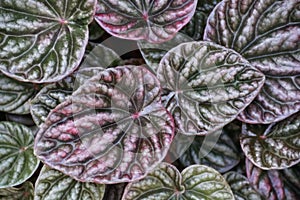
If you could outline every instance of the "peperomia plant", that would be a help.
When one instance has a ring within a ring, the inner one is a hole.
[[[300,45],[300,0],[95,0],[1,0],[0,6],[0,200],[30,199],[103,200],[164,200],[173,199],[182,200],[225,199],[252,200],[296,200],[300,199]]]

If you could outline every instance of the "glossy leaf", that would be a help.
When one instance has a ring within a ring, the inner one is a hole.
[[[43,1],[34,0],[30,1],[26,0],[18,0],[16,1],[0,1],[0,47],[1,51],[0,56],[0,70],[5,74],[9,76],[22,81],[40,83],[58,81],[73,72],[78,66],[83,56],[88,39],[88,24],[92,21],[96,0],[73,0],[69,1],[65,0],[57,1],[53,0]]]
[[[299,171],[299,167],[297,168],[293,167],[288,169],[282,170],[263,170],[259,168],[254,165],[248,160],[246,160],[246,170],[248,179],[251,184],[256,190],[260,192],[265,199],[272,200],[298,200],[300,195],[299,185],[294,185],[295,183],[299,183],[299,176],[294,177],[291,179],[285,175],[286,172],[293,173]]]
[[[266,81],[264,86],[254,102],[241,113],[239,119],[248,123],[264,123],[266,124],[282,120],[296,112],[300,109],[300,88],[299,84],[300,62],[300,45],[299,41],[300,33],[300,29],[299,0],[271,0],[267,1],[263,0],[225,0],[216,7],[209,17],[205,32],[204,39],[212,41],[235,50],[243,56],[255,67],[261,71],[266,75]]]
[[[34,173],[38,166],[39,160],[34,156],[33,151],[33,143],[34,137],[32,132],[30,129],[23,125],[11,122],[0,122],[0,172],[1,176],[0,183],[0,188],[10,187],[21,184],[27,180]]]
[[[235,172],[229,172],[224,175],[224,177],[230,186],[232,190],[236,200],[263,200],[264,198],[252,187],[247,178],[240,174]]]
[[[236,145],[233,142],[230,136],[223,130],[217,131],[206,136],[196,136],[193,141],[193,142],[190,146],[179,158],[180,161],[183,166],[187,167],[193,164],[200,164],[205,165],[211,167],[215,169],[221,173],[228,171],[238,164],[240,160],[240,154],[237,149]],[[182,148],[179,144],[177,148]],[[176,150],[180,152],[180,149]]]
[[[58,199],[71,200],[80,199],[85,200],[83,199],[96,200],[100,200],[103,198],[105,190],[105,185],[98,184],[92,183],[85,183],[79,182],[64,174],[54,169],[49,168],[44,166],[41,171],[36,183],[35,190],[35,195],[34,193],[35,200]]]
[[[198,41],[203,39],[204,30],[206,25],[207,19],[209,15],[213,9],[221,0],[198,0],[196,10],[192,18],[189,22],[189,23],[185,25],[185,27],[180,31],[185,34],[186,34],[190,37],[194,39],[192,40]]]
[[[241,145],[243,150],[248,159],[252,161],[255,165],[263,169],[283,169],[291,166],[296,164],[300,162],[300,113],[297,113],[282,121],[275,124],[275,123],[265,127],[256,125],[244,125],[241,136],[240,135]]]
[[[0,200],[33,200],[34,198],[34,188],[31,182],[27,181],[20,186],[22,187],[14,187],[4,188],[0,189]]]
[[[228,199],[233,200],[234,198],[231,190],[229,186],[226,182],[222,175],[218,172],[209,167],[202,165],[193,165],[183,170],[181,174],[175,167],[167,163],[163,163],[158,167],[154,171],[150,173],[143,179],[137,182],[129,183],[126,188],[123,196],[122,200],[138,200],[159,199],[164,200],[173,199],[177,199],[181,200],[186,199],[202,200],[203,199],[226,200]]]
[[[160,43],[170,39],[186,24],[191,20],[196,8],[197,0],[145,0],[139,1],[123,0],[119,1],[115,0],[98,0],[98,4],[96,14],[96,20],[107,32],[114,36],[125,39],[138,40],[144,39],[152,43]]]
[[[34,86],[35,85],[22,83],[6,76],[4,74],[0,73],[0,97],[1,95],[0,102],[0,111],[18,114],[26,114],[30,112],[29,110],[30,106],[29,101],[35,94],[35,91]]]
[[[155,76],[143,67],[139,66],[123,66],[108,69],[96,75],[79,88],[70,98],[63,103],[57,106],[48,116],[37,135],[35,142],[35,152],[42,161],[51,167],[61,171],[80,181],[92,182],[110,184],[115,183],[132,181],[144,177],[148,171],[152,170],[165,156],[173,139],[174,131],[173,119],[160,102],[160,86],[158,81]]]
[[[236,118],[239,113],[255,98],[264,82],[264,76],[254,68],[242,57],[234,51],[210,42],[190,42],[179,45],[168,52],[161,61],[157,73],[159,79],[164,90],[162,98],[166,107],[173,115],[178,131],[188,135],[204,135],[216,131]]]

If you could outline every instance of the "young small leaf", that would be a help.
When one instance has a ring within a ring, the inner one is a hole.
[[[21,184],[27,180],[35,171],[39,165],[39,161],[33,153],[33,147],[34,135],[30,129],[23,125],[12,122],[0,122],[0,172],[1,176],[0,183],[0,188],[10,187]]]
[[[72,96],[52,110],[37,135],[35,142],[35,153],[42,161],[51,167],[61,171],[80,181],[92,182],[108,184],[132,181],[143,177],[163,160],[171,144],[174,134],[174,126],[173,119],[160,102],[160,84],[156,77],[142,66],[121,66],[123,67],[109,68],[94,76],[74,92]]]
[[[226,47],[234,49],[247,59],[251,64],[266,75],[266,81],[261,91],[253,102],[239,115],[239,119],[247,123],[254,123],[258,124],[262,123],[267,124],[281,120],[291,115],[300,109],[300,84],[299,79],[300,67],[300,45],[299,41],[300,33],[300,19],[299,10],[300,0],[224,0],[216,7],[209,17],[205,31],[204,40],[212,41]]]
[[[162,200],[175,199],[189,199],[200,200],[204,199],[225,200],[234,200],[232,192],[229,186],[226,182],[222,175],[218,172],[209,167],[202,165],[193,165],[183,170],[181,174],[174,166],[167,163],[161,163],[154,171],[148,174],[145,178],[133,183],[129,183],[126,188],[123,196],[122,200],[142,200],[158,199]]]
[[[96,21],[109,33],[114,36],[121,38],[135,40],[140,40],[144,39],[152,43],[160,43],[170,39],[186,24],[191,20],[196,8],[197,0],[144,0],[140,1],[122,0],[98,0],[98,4],[96,14]]]
[[[248,125],[244,124],[243,127],[242,133],[240,136],[241,145],[244,152],[248,159],[252,161],[254,164],[260,168],[268,170],[269,169],[283,169],[289,167],[296,164],[300,162],[300,120],[300,113],[297,113],[278,123],[267,126],[267,128],[263,128],[262,126],[254,125]]]
[[[74,199],[83,200],[87,199],[92,200],[102,200],[105,190],[105,185],[90,183],[85,183],[79,182],[64,174],[54,169],[50,169],[49,167],[43,166],[43,167],[37,180],[35,188],[34,199],[37,200],[59,199],[68,200],[76,200]]]
[[[0,47],[1,51],[0,56],[0,70],[5,74],[11,77],[22,81],[39,83],[50,82],[54,82],[60,80],[74,71],[78,66],[84,54],[85,47],[88,41],[88,24],[92,21],[93,17],[96,0],[62,0],[58,1],[54,0],[41,1],[35,0],[18,0],[16,1],[0,1]]]
[[[177,46],[169,51],[163,58],[160,63],[157,73],[159,79],[164,90],[162,98],[166,107],[173,115],[178,131],[184,134],[191,135],[204,135],[216,131],[236,118],[236,117],[257,95],[264,82],[264,75],[250,65],[244,58],[234,51],[210,42],[188,42]]]
[[[27,181],[17,188],[15,187],[4,188],[0,189],[0,200],[33,200],[34,198],[34,188],[31,182]]]

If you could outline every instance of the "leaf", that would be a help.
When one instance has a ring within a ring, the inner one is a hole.
[[[254,165],[248,160],[246,160],[246,170],[248,179],[255,189],[259,191],[266,199],[271,200],[298,200],[300,194],[299,189],[299,185],[294,185],[295,182],[291,181],[285,177],[284,173],[291,170],[296,171],[300,169],[293,167],[285,170],[284,171],[280,170],[263,170],[259,168]],[[295,176],[290,180],[297,179],[297,183],[299,183],[299,177]]]
[[[33,200],[34,198],[34,194],[33,196],[34,190],[34,188],[31,182],[27,181],[17,188],[15,187],[4,188],[0,189],[0,200]]]
[[[0,111],[12,113],[17,114],[25,114],[29,113],[29,101],[35,94],[35,90],[33,85],[31,84],[22,83],[6,76],[4,74],[0,73],[0,97],[1,95],[0,102]]]
[[[221,173],[228,171],[234,167],[239,163],[240,159],[240,151],[239,153],[236,146],[233,142],[231,138],[227,132],[223,129],[210,134],[206,136],[196,136],[193,142],[190,146],[179,158],[180,161],[183,166],[187,167],[193,164],[200,164],[205,165],[211,167],[215,169]],[[182,146],[173,144],[179,148]],[[180,151],[181,149],[176,150]]]
[[[112,35],[120,38],[134,40],[146,40],[152,43],[160,43],[169,40],[186,24],[191,20],[196,8],[197,0],[147,0],[137,1],[123,0],[119,1],[113,0],[98,0],[98,4],[95,18],[102,28]]]
[[[202,165],[193,165],[183,170],[181,174],[175,167],[167,163],[161,163],[154,171],[150,173],[143,179],[139,181],[128,184],[123,195],[122,200],[138,200],[159,199],[163,200],[172,199],[192,199],[197,200],[208,199],[221,200],[234,199],[232,192],[229,187],[222,175],[218,172],[209,167]]]
[[[1,51],[0,56],[0,70],[5,74],[21,81],[38,83],[53,82],[60,80],[74,71],[78,66],[83,56],[88,39],[88,25],[92,20],[95,4],[95,0],[65,0],[57,1],[51,0],[45,1],[29,0],[19,0],[17,1],[1,1],[0,4],[0,47]]]
[[[37,168],[39,164],[39,160],[34,156],[33,151],[33,141],[34,139],[32,131],[30,129],[23,125],[12,122],[0,122],[0,172],[1,176],[0,183],[0,188],[10,187],[18,185],[26,181],[34,173]]]
[[[45,122],[37,134],[35,141],[35,153],[44,163],[80,181],[108,184],[133,181],[146,176],[147,172],[151,170],[162,161],[166,154],[172,141],[174,134],[174,128],[173,119],[160,102],[160,86],[158,81],[155,76],[143,67],[139,66],[121,66],[123,67],[110,68],[96,75],[79,88],[70,98],[50,112]]]
[[[300,33],[300,29],[299,0],[271,0],[267,1],[261,0],[225,0],[216,7],[209,17],[205,32],[204,39],[215,42],[224,46],[234,49],[247,59],[251,64],[265,74],[266,78],[266,82],[261,91],[254,101],[239,115],[239,119],[247,123],[262,123],[266,124],[279,121],[297,112],[300,108],[300,88],[299,84],[300,62],[300,45],[299,41]]]
[[[89,40],[97,40],[101,38],[101,37],[105,32],[94,19],[89,25]]]
[[[183,27],[180,32],[181,32],[188,35],[189,37],[193,38],[194,41],[198,41],[203,39],[204,30],[205,28],[208,16],[216,5],[222,0],[198,0],[198,1],[195,13],[194,14],[190,21]]]
[[[236,200],[263,200],[262,196],[251,186],[247,178],[240,174],[235,172],[229,172],[224,175],[224,177],[230,186],[232,190]]]
[[[56,170],[43,166],[39,176],[36,183],[34,198],[35,200],[56,199],[72,200],[79,199],[101,200],[103,198],[105,190],[105,185],[90,183],[85,183],[79,182],[64,174]]]
[[[272,124],[266,127],[255,125],[248,125],[244,124],[243,127],[242,133],[240,136],[241,146],[247,158],[260,168],[268,170],[269,169],[283,169],[289,167],[296,164],[300,162],[300,120],[300,113],[297,113],[282,121],[277,123]]]
[[[154,73],[156,73],[160,62],[161,60],[168,51],[173,48],[182,43],[192,41],[192,38],[189,37],[179,32],[170,40],[163,43],[157,44],[150,43],[146,41],[138,41],[138,46],[141,53],[147,65],[151,68]]]
[[[179,132],[189,135],[204,135],[216,131],[236,118],[236,117],[255,97],[258,93],[264,82],[264,76],[254,68],[242,57],[234,51],[218,45],[208,42],[190,42],[179,45],[168,52],[161,61],[157,73],[159,79],[164,90],[162,98],[166,107],[172,114],[174,118],[176,126]]]

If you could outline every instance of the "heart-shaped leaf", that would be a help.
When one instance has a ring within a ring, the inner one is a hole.
[[[79,182],[64,174],[54,169],[50,169],[49,167],[43,166],[39,176],[36,183],[34,196],[35,200],[58,199],[70,200],[81,199],[100,200],[103,198],[105,190],[105,185],[92,183],[85,183]]]
[[[185,26],[180,32],[181,32],[188,35],[189,37],[193,38],[193,40],[197,41],[202,40],[205,26],[206,26],[207,19],[209,15],[213,9],[221,0],[198,0],[196,10],[191,20]]]
[[[128,184],[123,195],[122,200],[142,200],[158,199],[162,200],[175,199],[187,199],[200,200],[204,199],[225,200],[233,200],[234,198],[231,190],[229,186],[224,179],[220,173],[209,167],[202,165],[193,165],[183,170],[181,174],[174,166],[167,163],[161,163],[154,171],[150,173],[143,179],[139,181]]]
[[[297,113],[280,122],[272,124],[268,126],[256,125],[248,125],[244,124],[243,127],[242,133],[240,136],[241,145],[244,152],[248,159],[252,161],[257,167],[264,169],[283,169],[291,166],[296,164],[300,162],[300,113]]]
[[[230,186],[232,190],[236,200],[263,200],[263,197],[252,187],[247,178],[240,174],[235,172],[229,172],[224,175],[224,177]]]
[[[0,188],[16,186],[26,181],[34,173],[38,166],[39,160],[34,156],[33,151],[33,143],[34,137],[32,132],[30,129],[23,125],[12,122],[0,122],[0,172],[1,176],[0,183]]]
[[[51,167],[71,176],[78,180],[83,181],[110,184],[115,183],[132,181],[143,177],[159,163],[165,157],[174,136],[174,128],[173,119],[160,102],[160,85],[156,77],[142,66],[121,66],[123,67],[110,68],[96,75],[79,88],[70,98],[50,112],[45,122],[38,133],[35,142],[35,152],[41,160]]]
[[[164,90],[162,98],[166,107],[173,115],[178,131],[188,135],[204,135],[215,131],[221,128],[228,123],[235,119],[238,114],[255,98],[264,82],[264,76],[254,68],[242,57],[234,51],[210,42],[190,42],[179,45],[168,52],[161,61],[157,73],[159,79]]]
[[[210,134],[206,136],[196,136],[193,142],[190,146],[179,158],[181,164],[186,167],[193,164],[200,164],[205,165],[211,167],[215,169],[221,173],[228,171],[238,164],[240,160],[240,154],[237,149],[231,138],[225,130],[221,130]],[[181,148],[181,145],[173,144],[179,148]],[[176,150],[180,151],[181,149]]]
[[[246,170],[248,179],[252,186],[263,195],[264,198],[270,200],[298,200],[300,195],[299,184],[299,176],[288,177],[286,174],[290,173],[294,175],[297,175],[297,170],[299,173],[299,166],[295,168],[295,166],[291,168],[283,170],[263,170],[257,167],[251,162],[248,160],[246,160]]]
[[[17,187],[12,187],[0,189],[0,200],[33,200],[34,198],[34,188],[31,182],[27,181],[20,186],[22,187],[15,188]]]
[[[1,111],[18,114],[26,114],[30,112],[30,108],[29,101],[35,94],[35,90],[33,85],[31,84],[22,83],[6,76],[4,74],[0,73],[0,97],[1,95],[0,102],[0,111]]]
[[[120,38],[135,40],[139,40],[144,39],[152,43],[160,43],[170,39],[186,24],[191,20],[196,8],[197,0],[133,0],[98,0],[98,4],[96,14],[96,21],[110,34]]]
[[[239,119],[248,123],[270,123],[282,120],[296,112],[300,109],[300,85],[299,81],[300,65],[300,45],[299,41],[300,33],[300,29],[299,0],[271,0],[267,1],[263,0],[225,0],[216,7],[209,17],[205,32],[204,39],[212,41],[235,50],[243,56],[255,67],[261,71],[266,75],[266,81],[264,86],[254,102],[241,113]]]
[[[88,24],[92,21],[96,0],[62,0],[58,1],[54,0],[41,1],[35,0],[19,0],[17,1],[0,1],[0,47],[1,51],[0,56],[0,70],[5,74],[19,80],[38,83],[49,82],[53,82],[61,79],[74,71],[79,64],[83,56],[88,39]]]

